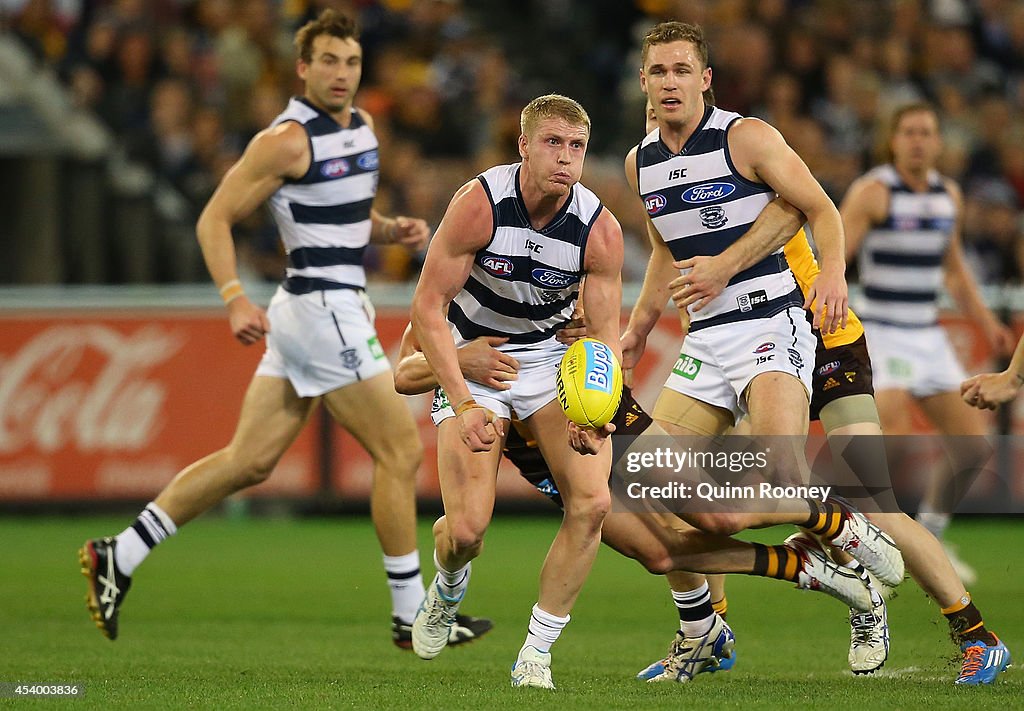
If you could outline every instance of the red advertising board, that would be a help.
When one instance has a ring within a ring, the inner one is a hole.
[[[232,338],[221,311],[138,311],[25,312],[0,314],[0,500],[71,499],[136,499],[152,497],[186,465],[227,445],[233,432],[243,394],[263,350],[260,346],[245,348]],[[298,495],[316,489],[314,437],[308,431],[296,442],[260,493]]]

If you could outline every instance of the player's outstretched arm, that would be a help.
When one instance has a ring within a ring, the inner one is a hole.
[[[241,158],[227,172],[201,214],[197,224],[197,237],[208,269],[228,308],[230,326],[235,337],[246,346],[258,342],[270,328],[265,312],[246,297],[238,280],[237,261],[231,229],[280,188],[286,177],[299,177],[307,170],[311,156],[305,130],[295,122],[288,122],[261,132],[250,142]]]
[[[1024,335],[1018,342],[1010,363],[1006,370],[999,373],[989,373],[976,375],[963,381],[961,385],[961,395],[966,403],[980,409],[995,409],[1000,405],[1010,401],[1017,395],[1024,381]]]
[[[674,304],[681,310],[693,305],[695,311],[701,310],[720,294],[735,275],[752,266],[793,239],[805,221],[804,214],[781,198],[776,198],[763,209],[749,229],[743,236],[717,256],[701,256],[674,262],[674,266],[688,272],[672,280],[669,286]]]

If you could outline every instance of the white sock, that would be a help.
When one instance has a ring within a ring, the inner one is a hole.
[[[715,613],[711,603],[709,585],[705,581],[699,588],[688,591],[681,591],[672,590],[672,596],[680,616],[680,628],[685,636],[692,638],[699,637],[707,633],[712,627],[714,623]]]
[[[410,623],[414,620],[418,608],[424,597],[425,592],[420,567],[418,551],[414,550],[410,553],[398,556],[383,555],[383,564],[387,575],[392,601],[392,614],[403,622]]]
[[[132,524],[116,537],[117,544],[114,551],[115,563],[122,574],[130,577],[154,547],[177,531],[177,527],[169,515],[152,501],[143,510]]]
[[[454,571],[449,571],[442,566],[438,559],[436,549],[434,553],[434,562],[438,572],[435,581],[441,591],[448,599],[457,600],[462,598],[467,588],[471,574],[471,562]]]
[[[551,647],[557,640],[564,628],[570,620],[570,616],[559,617],[543,611],[536,603],[532,609],[526,640],[519,653],[520,659],[524,648],[531,646],[543,653],[549,652]]]
[[[916,516],[916,520],[933,534],[939,541],[943,540],[945,531],[949,526],[951,519],[951,515],[947,513],[932,512],[923,507]]]

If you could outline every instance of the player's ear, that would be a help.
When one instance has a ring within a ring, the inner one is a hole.
[[[521,134],[518,142],[519,154],[521,158],[526,159],[528,156],[528,139],[525,134]]]

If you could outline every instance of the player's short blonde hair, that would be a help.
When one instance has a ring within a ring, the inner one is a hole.
[[[523,110],[521,114],[521,130],[524,135],[531,136],[537,125],[543,119],[553,118],[562,119],[573,125],[584,127],[589,137],[591,126],[590,118],[580,103],[568,97],[557,94],[548,94],[533,99]]]

